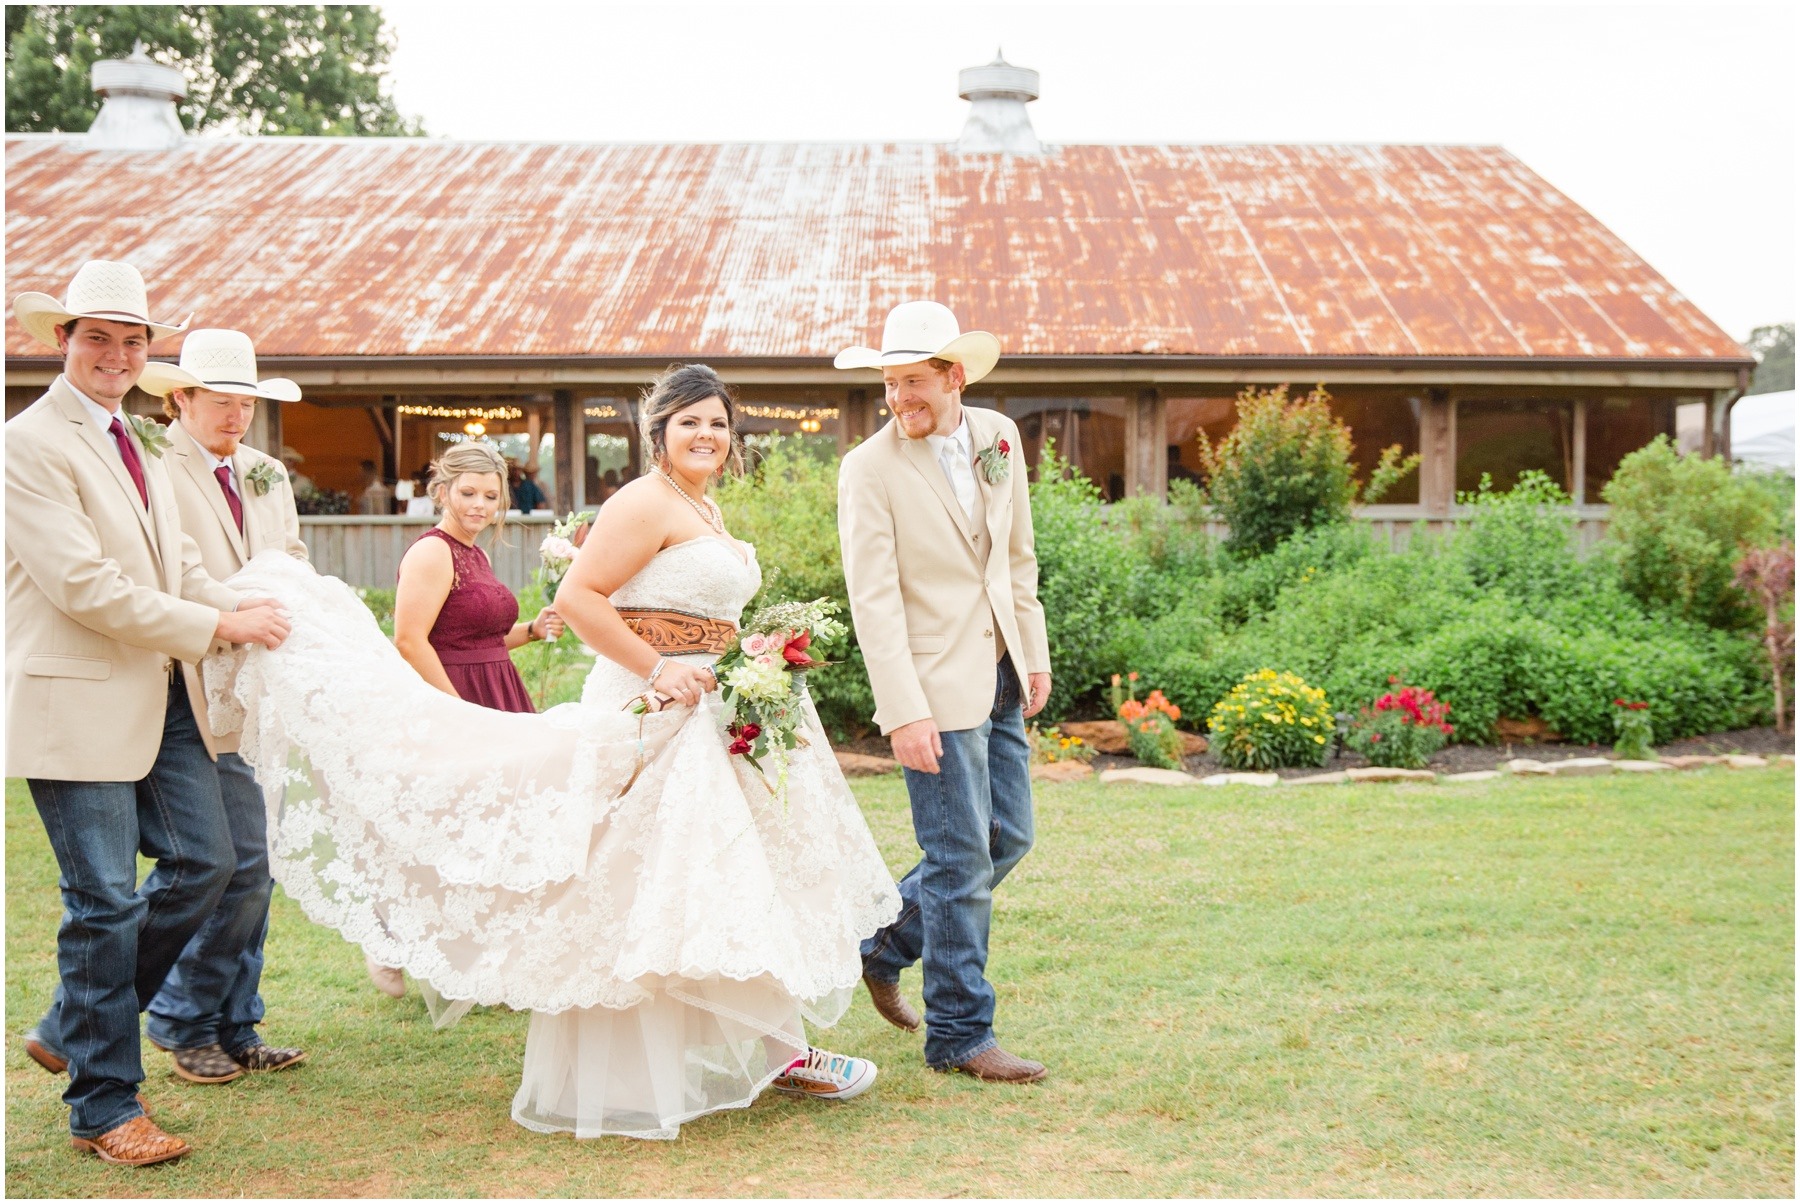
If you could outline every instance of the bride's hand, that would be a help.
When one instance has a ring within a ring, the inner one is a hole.
[[[665,662],[661,673],[657,675],[654,685],[657,691],[668,696],[676,703],[689,706],[698,705],[701,695],[716,688],[717,682],[710,670],[671,660]]]

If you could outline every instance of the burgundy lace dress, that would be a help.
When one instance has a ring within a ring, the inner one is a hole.
[[[505,646],[505,636],[520,617],[516,595],[494,576],[488,556],[479,548],[467,546],[435,526],[419,538],[441,538],[450,548],[453,564],[453,585],[427,638],[460,698],[498,711],[533,712],[535,708]]]

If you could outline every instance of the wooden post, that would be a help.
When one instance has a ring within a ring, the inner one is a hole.
[[[280,460],[283,436],[282,431],[282,408],[285,403],[262,399],[257,405],[255,415],[246,441],[253,447]]]
[[[583,448],[581,413],[571,389],[554,390],[552,408],[552,430],[554,437],[555,490],[555,511],[560,515],[574,510],[576,497],[574,476],[579,455]]]
[[[1432,515],[1448,515],[1455,496],[1455,402],[1446,389],[1427,390],[1421,411],[1419,441],[1420,455],[1420,504]]]
[[[1587,402],[1585,398],[1576,398],[1573,404],[1571,461],[1571,484],[1570,493],[1573,504],[1578,506],[1585,504]]]
[[[1128,399],[1125,408],[1125,492],[1127,496],[1154,496],[1167,499],[1166,406],[1159,389],[1152,387],[1140,390],[1135,399]]]
[[[853,388],[847,391],[839,421],[838,448],[841,457],[856,441],[870,437],[877,428],[875,409],[865,388]]]

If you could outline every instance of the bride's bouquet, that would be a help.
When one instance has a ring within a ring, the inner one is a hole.
[[[777,778],[769,788],[779,799],[786,799],[787,751],[807,745],[801,730],[807,693],[807,674],[830,663],[814,657],[810,649],[844,634],[845,625],[831,616],[840,608],[827,598],[806,602],[782,602],[756,611],[740,630],[736,642],[713,667],[719,682],[730,755],[742,756],[768,781],[763,759],[773,760]]]

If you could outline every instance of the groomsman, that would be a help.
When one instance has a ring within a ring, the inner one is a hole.
[[[201,328],[185,335],[179,365],[150,362],[138,386],[163,401],[169,419],[167,459],[183,530],[197,542],[206,571],[219,581],[231,577],[252,557],[270,548],[306,560],[291,483],[279,461],[240,442],[253,421],[258,400],[298,401],[299,386],[281,377],[259,380],[252,339],[238,331]],[[211,731],[200,673],[193,665],[183,665],[188,697],[203,739],[217,758],[216,771],[235,856],[235,869],[217,908],[190,942],[149,1007],[148,1036],[153,1045],[172,1053],[176,1075],[194,1083],[224,1083],[251,1071],[279,1070],[300,1063],[304,1050],[265,1045],[255,1028],[265,1013],[259,989],[273,880],[269,868],[264,800],[252,770],[237,754],[240,733]]]
[[[178,1158],[191,1148],[150,1121],[136,1087],[143,1080],[137,1014],[154,997],[185,945],[211,915],[232,874],[232,850],[219,785],[176,664],[197,662],[219,641],[279,646],[289,632],[286,617],[271,600],[242,597],[206,575],[196,543],[182,532],[159,429],[123,413],[122,402],[145,368],[149,344],[185,327],[151,321],[143,278],[129,263],[93,261],[81,266],[61,303],[45,293],[23,293],[14,304],[20,325],[63,357],[63,372],[31,407],[5,425],[7,776],[25,776],[57,860],[65,914],[57,936],[60,985],[50,1011],[25,1041],[28,1056],[56,1074],[67,1069],[72,1144],[109,1162],[139,1166]],[[155,860],[155,868],[136,890],[139,852]]]

